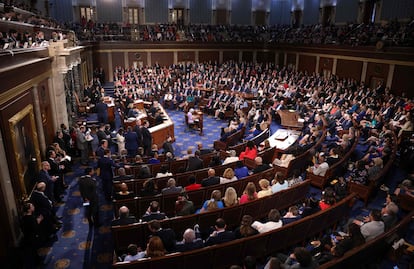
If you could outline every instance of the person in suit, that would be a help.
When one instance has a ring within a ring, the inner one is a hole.
[[[162,148],[163,148],[164,153],[165,155],[168,151],[169,152],[173,155],[174,155],[174,149],[172,145],[173,141],[172,142],[172,137],[170,136],[168,136],[166,140],[163,144]]]
[[[136,124],[133,129],[133,130],[137,135],[137,140],[138,146],[142,146],[142,134],[141,125],[141,121],[139,118],[137,121],[136,119]]]
[[[135,157],[137,154],[137,150],[139,145],[138,142],[138,136],[136,132],[132,131],[132,128],[129,126],[128,125],[127,132],[125,135],[125,147],[128,153],[128,157]]]
[[[211,167],[208,171],[208,176],[207,178],[202,180],[201,184],[203,187],[207,187],[208,186],[220,184],[220,177],[215,175],[215,170],[212,168]]]
[[[99,218],[97,186],[97,180],[93,177],[94,169],[88,166],[85,170],[85,175],[80,177],[78,182],[79,186],[80,193],[82,197],[84,202],[88,202],[89,206],[86,209],[86,214],[89,224],[90,229],[94,224],[97,228],[99,225]]]
[[[163,195],[175,193],[181,193],[183,189],[182,186],[176,186],[176,182],[174,178],[170,178],[167,183],[167,187],[162,189],[161,192]]]
[[[256,166],[257,167],[252,170],[253,174],[256,174],[264,171],[271,168],[272,167],[268,164],[263,164],[263,161],[261,157],[256,157],[255,160]]]
[[[96,104],[96,106],[95,107],[99,122],[102,123],[106,124],[108,121],[108,105],[105,103],[104,102],[103,98],[100,98],[100,102]]]
[[[153,236],[158,236],[161,240],[166,250],[171,253],[175,250],[176,243],[176,239],[175,233],[172,229],[168,228],[165,229],[161,228],[161,223],[157,220],[152,220],[148,222],[148,228]]]
[[[105,150],[106,149],[108,148],[108,141],[105,139],[101,139],[99,143],[101,145],[97,148],[96,152],[96,156],[99,158],[102,158],[104,156]]]
[[[125,206],[123,206],[119,208],[119,217],[116,219],[112,220],[111,225],[112,226],[128,225],[129,224],[137,223],[137,221],[135,217],[134,216],[130,216],[129,208]]]
[[[204,246],[204,244],[201,238],[197,238],[194,230],[189,228],[184,231],[183,235],[183,239],[181,242],[177,242],[175,251],[176,250],[178,252],[182,252],[189,251],[201,248],[205,247]]]
[[[143,127],[141,128],[142,134],[142,142],[144,150],[144,154],[148,156],[150,152],[152,143],[152,137],[150,132],[148,128],[149,128],[149,122],[146,120],[145,119]]]
[[[114,162],[111,158],[109,149],[105,149],[105,153],[104,157],[98,160],[98,167],[100,170],[100,175],[99,175],[102,181],[103,190],[104,192],[105,198],[107,201],[111,201],[112,196],[113,174],[113,167],[119,168],[119,165]]]
[[[47,161],[49,162],[50,166],[49,175],[54,176],[58,179],[54,182],[54,195],[56,200],[59,201],[61,200],[60,196],[61,196],[64,190],[67,186],[64,182],[64,172],[65,166],[59,162],[56,152],[57,151],[50,149],[47,153]]]
[[[49,173],[50,167],[50,163],[47,161],[43,161],[41,164],[42,169],[39,171],[39,175],[38,182],[42,182],[45,183],[45,194],[51,202],[60,202],[60,196],[55,197],[54,193],[55,195],[54,189],[55,189],[54,185],[58,178],[57,176],[51,176]]]
[[[203,155],[208,154],[214,151],[214,149],[212,148],[203,148],[203,147],[202,143],[198,143],[197,146],[198,151],[200,151],[200,156]]]
[[[52,201],[45,195],[46,185],[44,182],[38,182],[35,189],[31,195],[30,198],[31,203],[35,206],[35,215],[39,216],[43,216],[43,220],[40,228],[42,233],[45,235],[56,239],[55,232],[61,228],[62,223],[56,215],[53,209]]]
[[[209,246],[226,242],[228,242],[235,239],[235,234],[231,231],[226,231],[226,223],[224,219],[220,218],[219,217],[216,221],[214,228],[216,228],[215,229],[206,240],[205,243],[206,246]]]
[[[76,133],[76,143],[77,147],[81,154],[81,164],[83,165],[87,165],[89,161],[88,152],[88,142],[85,137],[85,134],[86,128],[83,124],[82,126],[80,126]]]
[[[203,167],[203,161],[204,160],[200,159],[200,151],[197,150],[194,154],[194,156],[190,156],[188,159],[187,169],[185,170],[190,171],[192,171],[200,169],[204,168]]]
[[[156,220],[162,220],[167,218],[165,214],[165,213],[160,212],[160,210],[159,203],[156,201],[152,201],[146,212],[142,217],[142,221],[147,222],[148,222],[155,219]]]

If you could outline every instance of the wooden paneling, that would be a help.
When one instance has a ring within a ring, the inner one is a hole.
[[[270,62],[274,63],[275,59],[275,53],[272,51],[259,51],[257,52],[256,61],[259,63],[263,63]]]
[[[414,90],[412,89],[414,84],[414,67],[412,66],[406,66],[396,65],[394,71],[393,79],[392,84],[392,92],[393,92],[400,95],[404,92],[409,97],[414,97]]]
[[[239,60],[239,52],[237,51],[224,51],[223,54],[223,62],[232,60],[238,62]]]
[[[126,67],[125,65],[125,61],[124,52],[112,52],[112,66],[119,66]]]
[[[138,62],[136,63],[142,62],[142,65],[145,66],[147,65],[147,52],[143,52],[139,51],[141,52],[128,52],[128,57],[129,65],[132,66],[133,66],[133,62]]]
[[[286,65],[294,65],[295,67],[296,63],[296,54],[291,53],[287,53],[287,60]]]
[[[108,57],[107,52],[98,52],[94,53],[94,67],[100,67],[100,66],[104,67],[105,70],[110,70],[110,69],[108,61]],[[113,63],[111,68],[115,66]],[[122,67],[124,67],[123,65]]]
[[[338,59],[337,64],[336,74],[340,77],[343,78],[352,78],[357,80],[358,82],[361,78],[361,75],[363,63],[360,61]]]
[[[332,58],[324,57],[320,57],[319,64],[319,68],[318,72],[321,73],[325,70],[328,70],[332,72],[333,64],[333,60]]]
[[[316,64],[316,56],[300,55],[299,58],[298,70],[303,71],[307,71],[308,73],[309,74],[313,74],[311,73],[315,72]]]
[[[10,69],[6,71],[0,72],[0,93],[4,93],[8,90],[26,82],[29,81],[35,77],[40,75],[50,70],[50,62],[47,58],[43,61],[39,62],[25,65],[20,67],[21,68]]]
[[[174,57],[172,52],[165,51],[167,52],[151,52],[152,64],[153,65],[155,65],[157,63],[161,66],[168,66],[174,63]]]
[[[251,51],[243,51],[242,57],[242,61],[247,62],[253,62],[253,52]]]
[[[279,53],[279,57],[278,64],[280,67],[284,66],[284,64],[285,54],[283,53]]]
[[[199,54],[199,61],[200,63],[205,62],[210,62],[214,63],[215,62],[219,62],[219,52],[217,51],[200,51]]]
[[[365,80],[365,84],[369,85],[370,89],[371,88],[377,87],[376,86],[374,82],[375,81],[382,78],[385,83],[388,75],[389,66],[388,64],[374,63],[368,63],[366,76]]]
[[[193,51],[179,51],[177,54],[178,62],[190,62],[188,61],[194,62],[195,60],[195,52]]]

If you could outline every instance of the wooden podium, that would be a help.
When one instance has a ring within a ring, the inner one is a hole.
[[[299,115],[296,111],[290,110],[279,110],[277,111],[281,119],[281,124],[282,126],[296,129],[300,129],[303,128],[303,122],[300,121],[300,119]]]

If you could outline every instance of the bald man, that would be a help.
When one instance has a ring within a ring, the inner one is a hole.
[[[113,220],[111,224],[111,226],[126,225],[136,223],[137,221],[135,217],[129,215],[129,211],[128,207],[124,206],[123,206],[119,208],[119,216],[118,218]]]

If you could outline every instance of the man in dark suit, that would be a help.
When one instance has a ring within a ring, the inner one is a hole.
[[[109,148],[108,147],[108,141],[105,139],[103,139],[99,141],[100,145],[97,149],[96,152],[96,156],[99,158],[103,158],[103,157],[105,153],[105,149]]]
[[[119,168],[119,165],[114,162],[111,158],[111,153],[109,149],[105,149],[105,153],[104,157],[99,159],[98,162],[98,167],[100,170],[100,175],[99,175],[102,181],[102,185],[106,201],[111,201],[112,192],[113,188],[112,189],[113,181],[113,169],[114,167]]]
[[[165,248],[168,252],[172,252],[175,250],[176,240],[175,232],[171,229],[170,228],[162,229],[159,220],[152,220],[148,222],[148,227],[152,234],[152,236],[159,236],[162,241]]]
[[[152,144],[152,137],[150,132],[148,128],[149,128],[149,122],[146,120],[145,119],[143,127],[141,128],[142,134],[142,142],[144,150],[144,154],[148,156],[150,152]]]
[[[141,124],[141,120],[137,119],[139,120],[136,120],[136,124],[133,129],[133,130],[137,135],[137,141],[138,147],[142,146],[142,135]]]
[[[203,187],[207,187],[208,186],[220,184],[220,177],[219,177],[215,175],[215,170],[212,168],[211,167],[208,171],[208,178],[202,180],[201,184]]]
[[[137,150],[139,145],[138,142],[138,137],[136,133],[137,132],[132,131],[131,127],[129,126],[125,135],[125,147],[128,153],[128,157],[135,157],[137,154]]]
[[[108,122],[108,107],[106,103],[105,104],[103,98],[101,98],[99,103],[96,104],[96,107],[95,107],[99,122],[105,124]]]
[[[42,233],[48,236],[53,236],[56,240],[55,232],[61,227],[62,223],[56,215],[53,209],[52,201],[45,195],[46,185],[43,181],[36,184],[36,188],[31,195],[30,198],[31,203],[34,205],[36,215],[42,215],[43,219],[41,227]]]
[[[187,171],[192,171],[200,169],[204,168],[203,167],[203,162],[200,158],[200,151],[197,150],[194,154],[194,156],[191,156],[188,158]]]
[[[129,215],[129,211],[128,207],[124,206],[123,206],[119,208],[119,217],[116,219],[112,220],[111,225],[112,226],[126,225],[130,224],[137,223],[137,221],[135,217]]]
[[[256,168],[253,169],[253,174],[256,174],[264,171],[271,168],[272,167],[268,164],[263,164],[263,161],[261,157],[257,157],[255,158]]]
[[[48,161],[43,161],[42,164],[42,168],[39,172],[39,177],[38,182],[44,182],[45,184],[45,194],[48,198],[50,200],[53,202],[55,201],[59,201],[60,197],[56,200],[56,198],[54,194],[54,185],[57,178],[56,176],[50,176],[49,172],[50,168],[50,165]]]
[[[65,166],[61,164],[56,160],[57,158],[56,152],[53,150],[49,150],[47,153],[47,160],[50,166],[50,170],[48,172],[50,176],[55,176],[57,179],[54,184],[54,188],[53,190],[56,201],[60,201],[61,200],[61,196],[64,190],[67,185],[64,184],[64,170]]]
[[[224,220],[225,219],[220,218],[216,219],[215,230],[206,240],[204,245],[209,246],[226,242],[228,242],[235,239],[235,234],[231,231],[226,231],[226,224]]]
[[[162,189],[161,192],[163,195],[177,193],[181,193],[183,189],[181,186],[176,187],[176,182],[174,178],[170,178],[167,183],[167,187]]]
[[[152,201],[150,204],[149,208],[148,208],[146,213],[142,216],[142,221],[147,222],[151,221],[152,220],[161,220],[166,219],[166,217],[165,213],[160,212],[159,203],[156,201]]]
[[[90,229],[94,224],[97,228],[99,225],[99,218],[98,203],[97,184],[96,179],[93,177],[94,171],[91,167],[85,168],[85,175],[80,177],[78,182],[79,184],[79,189],[84,202],[85,203],[89,203],[86,208],[86,213],[88,220]]]
[[[203,155],[208,154],[214,151],[214,149],[212,148],[203,148],[203,145],[200,143],[197,144],[198,151],[200,151],[200,156]]]
[[[183,241],[179,242],[177,242],[176,247],[176,251],[178,252],[182,252],[189,251],[197,249],[204,247],[204,244],[201,238],[196,238],[196,234],[194,230],[192,229],[186,229],[183,235]]]

